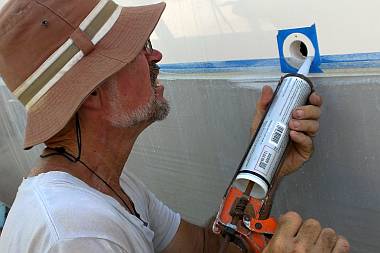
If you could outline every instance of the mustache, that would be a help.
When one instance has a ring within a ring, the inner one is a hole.
[[[151,63],[149,67],[150,67],[150,77],[152,85],[154,85],[156,83],[157,77],[159,73],[160,67],[155,63]]]

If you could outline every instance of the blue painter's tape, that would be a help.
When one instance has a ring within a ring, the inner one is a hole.
[[[212,73],[233,72],[266,69],[270,68],[277,69],[280,67],[280,63],[279,59],[273,59],[260,59],[244,60],[222,61],[196,62],[188,63],[166,64],[160,64],[161,71],[168,73],[186,74],[197,73]],[[347,54],[341,55],[328,55],[320,57],[320,68],[324,70],[333,69],[343,69],[366,68],[380,68],[380,52],[374,52],[370,53]]]
[[[6,208],[5,204],[1,203],[0,204],[0,228],[3,228],[5,222]]]
[[[243,60],[221,61],[197,62],[188,63],[166,64],[161,64],[160,67],[162,71],[170,73],[203,73],[226,72],[254,69],[271,67],[279,65],[279,59],[258,59],[256,60]]]
[[[320,68],[320,55],[317,36],[315,23],[312,26],[308,27],[297,28],[281,30],[278,31],[277,39],[280,61],[281,71],[285,73],[296,73],[298,70],[290,65],[288,63],[285,59],[283,50],[284,50],[283,46],[285,41],[288,36],[295,33],[299,33],[303,34],[308,38],[309,38],[312,43],[315,50],[314,57],[313,61],[310,68],[310,73],[321,73],[322,71]]]

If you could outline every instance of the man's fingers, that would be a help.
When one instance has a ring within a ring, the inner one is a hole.
[[[313,120],[317,120],[320,118],[321,114],[321,108],[317,106],[313,105],[305,105],[307,106],[302,106],[297,108],[293,111],[292,116],[295,119],[300,119],[298,120],[304,119]]]
[[[299,249],[299,252],[309,252],[312,247],[317,240],[319,235],[321,231],[321,226],[319,222],[317,220],[313,219],[307,219],[302,225],[296,237],[296,247],[300,248]]]
[[[273,96],[273,91],[271,87],[267,85],[265,85],[262,89],[260,98],[256,104],[256,110],[260,112],[260,113],[264,113],[267,107]]]
[[[348,253],[350,250],[350,245],[348,241],[343,237],[342,236],[338,236],[338,239],[332,252],[333,253]]]
[[[274,238],[278,239],[283,237],[287,238],[291,238],[295,236],[299,229],[302,223],[302,219],[299,214],[298,214],[294,212],[288,212],[280,217],[278,225]]]
[[[294,212],[288,212],[280,217],[276,231],[269,243],[263,252],[267,253],[274,252],[297,252],[320,253],[348,253],[350,248],[349,244],[345,238],[338,236],[334,230],[330,228],[326,228],[322,229],[320,223],[314,219],[309,219],[304,222],[302,222],[300,215]]]
[[[310,136],[315,136],[319,129],[319,122],[315,120],[294,120],[294,119],[289,122],[289,126],[291,130],[294,130],[299,132],[303,132]]]
[[[309,97],[309,103],[312,105],[318,106],[318,107],[322,106],[323,102],[322,97],[317,94],[317,92],[313,92]]]
[[[305,160],[308,159],[313,151],[313,145],[311,137],[301,132],[296,132],[298,131],[291,130],[290,132],[290,136],[291,140],[296,144],[294,146],[300,154]]]
[[[336,244],[338,238],[334,230],[330,228],[324,228],[321,232],[313,250],[312,253],[331,253],[333,249]],[[337,251],[340,253],[342,252]]]
[[[264,116],[266,110],[268,105],[271,100],[273,96],[273,91],[271,87],[266,85],[262,88],[262,89],[260,98],[256,104],[256,112],[254,118],[252,122],[251,129],[251,135],[253,135],[256,131],[258,127],[259,124]]]

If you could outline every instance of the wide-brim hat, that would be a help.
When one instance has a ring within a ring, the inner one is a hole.
[[[13,94],[25,105],[27,112],[27,123],[25,133],[24,149],[28,149],[49,139],[59,132],[67,123],[75,113],[86,98],[90,94],[106,79],[128,64],[139,54],[158,22],[165,7],[165,3],[134,7],[121,7],[112,1],[106,0],[10,0],[3,8],[0,13],[0,74]]]

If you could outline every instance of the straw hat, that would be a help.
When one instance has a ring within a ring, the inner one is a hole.
[[[28,149],[49,139],[61,130],[75,113],[87,96],[105,80],[134,59],[143,48],[150,35],[158,22],[165,7],[165,3],[136,7],[120,7],[112,1],[106,0],[9,0],[0,13],[0,74],[13,94],[23,103],[27,111],[27,124],[25,134],[24,148]]]

